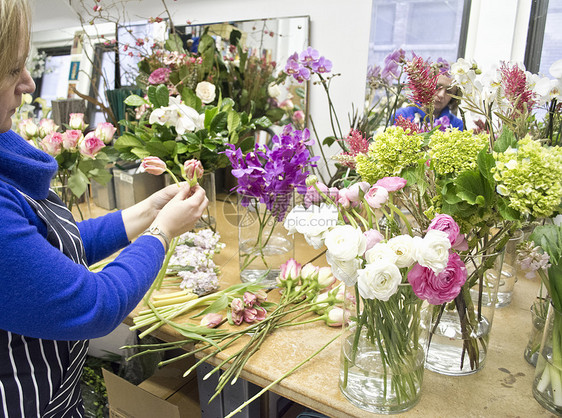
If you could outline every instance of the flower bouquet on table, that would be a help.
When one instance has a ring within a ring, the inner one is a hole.
[[[413,229],[422,234],[438,221],[440,229],[457,231],[457,224],[463,239],[455,243],[460,258],[467,267],[468,277],[460,292],[451,303],[444,303],[434,308],[426,368],[451,375],[472,373],[484,366],[497,289],[501,273],[502,252],[508,240],[521,223],[554,215],[559,211],[562,197],[562,169],[561,148],[548,146],[528,135],[521,137],[517,128],[529,115],[531,103],[520,105],[530,87],[517,81],[525,80],[525,73],[515,66],[502,66],[493,78],[480,78],[475,67],[465,68],[463,60],[451,65],[451,74],[462,93],[461,109],[486,117],[482,125],[488,127],[488,132],[460,131],[452,127],[441,131],[431,119],[427,122],[428,132],[421,132],[417,126],[404,119],[397,118],[396,125],[376,134],[366,152],[356,153],[352,173],[342,181],[357,181],[352,174],[358,174],[360,179],[372,184],[385,177],[400,176],[407,180],[407,186],[394,194],[394,202],[400,209],[396,222],[405,214],[413,220]],[[408,82],[418,104],[423,99],[428,107],[434,102],[435,88],[427,85],[427,79],[419,74],[440,73],[431,62],[417,60],[415,65],[408,65]],[[456,223],[443,222],[436,216],[448,214]],[[515,91],[513,86],[519,86],[521,91]]]
[[[59,167],[57,174],[53,182],[53,188],[61,198],[65,205],[71,210],[86,191],[92,179],[103,185],[111,179],[111,173],[106,169],[111,157],[102,150],[106,145],[111,143],[116,129],[111,123],[103,122],[99,123],[96,129],[85,134],[84,133],[88,126],[84,121],[84,114],[80,113],[70,114],[69,123],[63,133],[59,132],[59,128],[52,119],[42,119],[37,126],[32,119],[22,120],[18,125],[17,130],[23,137],[39,148],[51,155],[57,160]],[[80,206],[76,206],[82,217]]]
[[[304,194],[306,190],[306,179],[317,158],[311,157],[308,148],[313,143],[308,130],[295,130],[288,124],[279,135],[275,135],[271,141],[271,146],[256,144],[253,151],[243,154],[241,150],[231,145],[224,153],[231,162],[233,175],[237,180],[237,185],[232,189],[237,192],[240,212],[239,228],[240,276],[243,282],[260,280],[272,286],[279,273],[278,267],[290,257],[294,244],[281,232],[283,220],[293,204],[294,192]]]
[[[358,182],[346,188],[328,190],[311,176],[304,205],[295,207],[287,217],[285,225],[289,233],[301,232],[307,241],[316,248],[326,247],[326,258],[335,276],[347,286],[350,315],[350,324],[342,342],[340,377],[340,390],[351,402],[368,411],[380,413],[398,413],[412,408],[419,399],[422,385],[428,333],[427,318],[422,309],[424,301],[436,305],[452,302],[459,294],[467,278],[467,270],[455,246],[462,239],[457,225],[450,216],[442,214],[423,232],[416,231],[407,218],[395,205],[395,197],[406,185],[406,180],[399,177],[384,177],[373,185],[366,182]]]

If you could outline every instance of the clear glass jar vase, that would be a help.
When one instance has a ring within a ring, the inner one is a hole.
[[[549,305],[549,301],[546,299],[541,299],[534,302],[530,309],[532,327],[529,336],[529,340],[524,352],[524,357],[529,364],[536,366],[543,333]]]
[[[535,398],[544,408],[557,415],[562,415],[562,312],[555,308],[552,302],[549,307],[541,342],[540,350],[538,355],[532,391]]]
[[[452,302],[442,305],[430,307],[431,315],[429,335],[429,344],[425,366],[429,370],[446,375],[460,376],[475,373],[483,368],[486,360],[489,340],[495,310],[503,260],[503,253],[489,254],[465,257],[468,274],[468,278],[460,293]]]
[[[427,345],[427,318],[422,309],[422,301],[417,298],[409,285],[400,285],[398,292],[391,296],[388,301],[361,299],[354,286],[346,288],[346,308],[350,310],[351,317],[355,319],[347,326],[342,340],[339,385],[341,392],[351,403],[367,411],[382,414],[400,413],[411,409],[420,399],[424,373],[424,362]],[[349,301],[359,301],[350,308]]]
[[[274,207],[280,210],[276,214],[264,204],[254,197],[238,195],[238,220],[240,278],[242,282],[253,282],[258,281],[273,288],[276,284],[276,280],[280,272],[280,266],[289,259],[294,257],[294,237],[288,234],[283,224],[284,216],[291,210],[293,203],[292,195],[286,196],[287,202],[278,202]],[[284,197],[280,195],[276,199]]]

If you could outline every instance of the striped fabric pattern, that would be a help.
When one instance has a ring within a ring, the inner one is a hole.
[[[85,416],[80,390],[80,380],[88,348],[88,341],[55,341],[27,337],[7,331],[0,330],[0,358],[7,360],[0,362],[0,397],[2,416],[27,418],[31,417],[60,418],[65,417],[72,418]],[[50,189],[48,199],[37,201],[22,193],[28,202],[47,226],[47,240],[75,262],[87,266],[85,252],[79,231],[70,212],[56,194]]]

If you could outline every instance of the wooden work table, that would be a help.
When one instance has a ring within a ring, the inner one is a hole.
[[[539,405],[532,395],[533,367],[526,362],[523,356],[531,328],[531,316],[529,309],[537,293],[538,279],[530,280],[519,277],[510,306],[495,310],[487,362],[483,370],[471,375],[460,377],[445,376],[425,370],[421,401],[412,409],[400,415],[416,417],[525,417],[554,416]],[[370,417],[376,415],[353,406],[341,393],[338,386],[340,359],[340,346],[337,340],[300,369],[272,388],[273,392],[331,417]],[[277,330],[267,338],[261,349],[250,359],[240,376],[245,379],[263,388],[319,349],[342,330],[317,322]],[[220,201],[217,207],[218,230],[227,247],[214,258],[222,271],[221,286],[225,287],[239,282],[239,272],[237,238],[237,229],[232,221],[233,208],[224,207]],[[319,253],[306,244],[302,238],[295,236],[295,258],[303,264]],[[164,326],[154,332],[154,336],[165,341],[184,339],[170,327]],[[215,364],[229,354],[227,350],[209,363]],[[321,256],[314,264],[320,265],[325,263],[325,257]],[[277,290],[271,291],[272,299]],[[132,324],[130,316],[126,322]]]

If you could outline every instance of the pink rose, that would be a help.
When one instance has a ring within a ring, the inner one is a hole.
[[[414,292],[420,299],[426,300],[433,305],[439,305],[454,300],[459,293],[467,278],[467,272],[465,264],[464,264],[457,253],[450,253],[448,263],[444,270],[437,275],[430,269],[417,264],[408,272],[408,280],[411,285]]]
[[[54,156],[58,155],[61,151],[62,147],[63,138],[61,133],[56,132],[46,136],[40,143],[41,148],[50,155]]]
[[[300,110],[294,112],[292,118],[294,122],[296,122],[300,123],[304,122],[305,116],[304,112]]]
[[[151,73],[149,77],[148,82],[153,85],[160,84],[164,84],[168,82],[171,71],[169,68],[163,67],[164,68],[159,68],[155,70]]]
[[[453,246],[463,240],[464,236],[459,237],[460,229],[458,225],[455,221],[450,215],[444,214],[438,214],[431,222],[427,230],[439,230],[447,233],[451,246]]]
[[[219,325],[220,325],[223,319],[222,315],[218,313],[209,313],[204,316],[201,320],[200,325],[206,327],[210,328],[214,328]]]
[[[369,189],[365,195],[365,199],[371,208],[375,209],[379,208],[388,201],[389,194],[387,190],[383,187],[378,186],[374,185]]]
[[[150,174],[155,175],[160,175],[165,172],[167,167],[165,162],[159,158],[154,156],[150,156],[144,158],[141,164],[141,166],[144,170]]]
[[[18,126],[18,130],[20,134],[23,138],[27,140],[31,140],[39,134],[39,128],[31,118],[25,119],[19,122]]]
[[[74,129],[84,131],[84,129],[89,125],[85,124],[84,118],[84,114],[82,113],[71,113],[69,116],[69,121],[68,126],[69,124],[70,129]]]
[[[43,138],[44,137],[57,131],[58,127],[52,119],[47,119],[45,118],[40,120],[39,127],[39,136]]]
[[[383,240],[384,236],[377,230],[375,229],[371,229],[364,232],[365,238],[366,236],[367,242],[366,251],[370,249],[376,244]]]
[[[252,308],[257,302],[257,296],[254,294],[250,292],[245,292],[243,296],[243,299],[245,307]]]
[[[385,177],[379,180],[374,184],[377,186],[383,187],[389,192],[397,191],[405,187],[407,183],[406,179],[399,177]]]
[[[106,122],[100,122],[96,128],[95,133],[98,138],[99,138],[106,144],[110,143],[117,129],[114,127],[112,123]]]
[[[351,315],[349,311],[340,307],[336,306],[332,306],[325,315],[324,320],[326,324],[332,327],[339,327],[347,323]]]
[[[92,158],[95,158],[95,156],[105,145],[102,140],[97,137],[94,132],[89,132],[79,144],[79,150],[82,155]]]
[[[83,134],[81,130],[67,130],[62,134],[63,138],[63,147],[66,149],[72,149],[76,148],[83,136]]]

